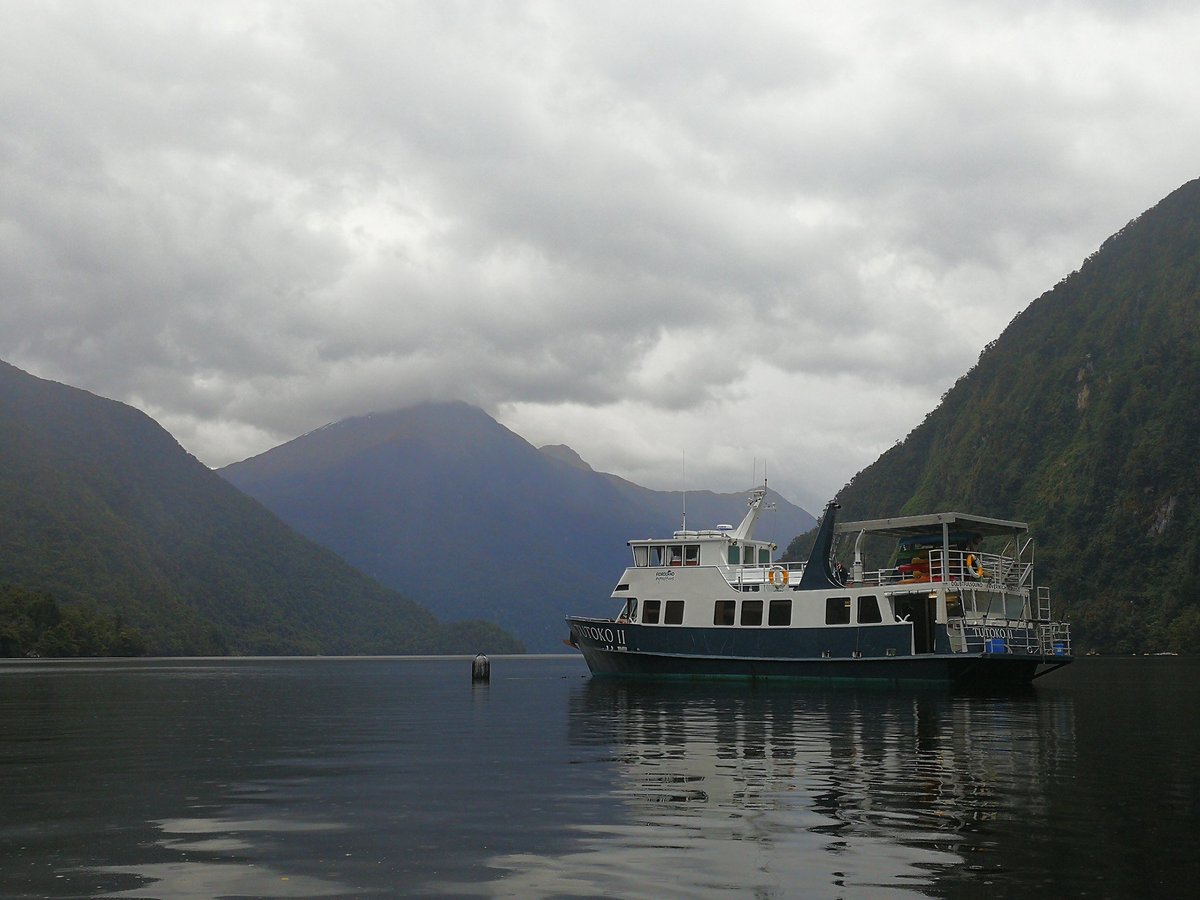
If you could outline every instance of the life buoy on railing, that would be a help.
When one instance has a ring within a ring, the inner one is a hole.
[[[965,559],[965,572],[981,580],[985,573],[981,558],[970,552]]]
[[[774,566],[768,572],[768,581],[773,585],[780,587],[788,585],[789,581],[789,571],[780,566]]]

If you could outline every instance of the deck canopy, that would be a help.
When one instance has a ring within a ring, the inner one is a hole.
[[[1006,535],[1028,531],[1027,523],[949,512],[923,515],[838,523],[835,531],[840,534],[863,532],[900,538],[931,533],[935,530],[971,531],[983,536]]]

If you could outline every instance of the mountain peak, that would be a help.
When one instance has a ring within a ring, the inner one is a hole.
[[[404,442],[418,442],[461,447],[488,441],[498,432],[511,433],[482,410],[464,402],[424,402],[407,407],[353,416],[323,425],[267,451],[223,468],[221,473],[237,484],[238,479],[259,480],[286,472],[290,475],[318,471],[337,464],[349,457]]]
[[[681,497],[640,487],[594,470],[571,448],[560,444],[538,449],[480,411],[464,404],[428,404],[402,411],[346,420],[220,472],[299,531],[385,583],[437,606],[440,615],[479,617],[513,630],[532,650],[547,651],[560,646],[564,617],[573,603],[607,602],[614,579],[627,564],[629,537],[671,534],[678,526]],[[745,494],[726,495],[689,493],[689,521],[709,525],[738,520],[745,507]],[[784,502],[763,529],[802,519],[805,529],[812,517]]]

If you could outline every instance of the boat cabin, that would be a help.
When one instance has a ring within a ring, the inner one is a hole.
[[[770,542],[740,541],[730,536],[731,526],[724,526],[717,530],[675,532],[673,542],[651,539],[630,541],[634,568],[655,568],[681,566],[770,566],[772,554],[778,546]]]
[[[744,570],[751,568],[758,570],[761,577],[772,567],[771,558],[778,545],[768,541],[752,540],[753,531],[762,510],[774,508],[772,504],[765,504],[766,488],[765,484],[752,492],[744,518],[736,527],[726,524],[718,525],[716,529],[695,531],[689,530],[675,531],[671,541],[651,539],[628,541],[633,555],[633,569],[704,566],[719,568],[726,571],[732,568],[738,570],[733,579],[741,582]]]

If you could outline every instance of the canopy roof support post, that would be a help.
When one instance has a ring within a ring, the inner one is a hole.
[[[863,583],[864,567],[862,557],[862,544],[866,534],[866,530],[862,528],[859,532],[854,544],[853,581],[858,584]]]
[[[950,575],[949,544],[949,525],[947,521],[942,521],[942,528],[943,549],[942,568],[942,582],[945,583],[951,580]]]

